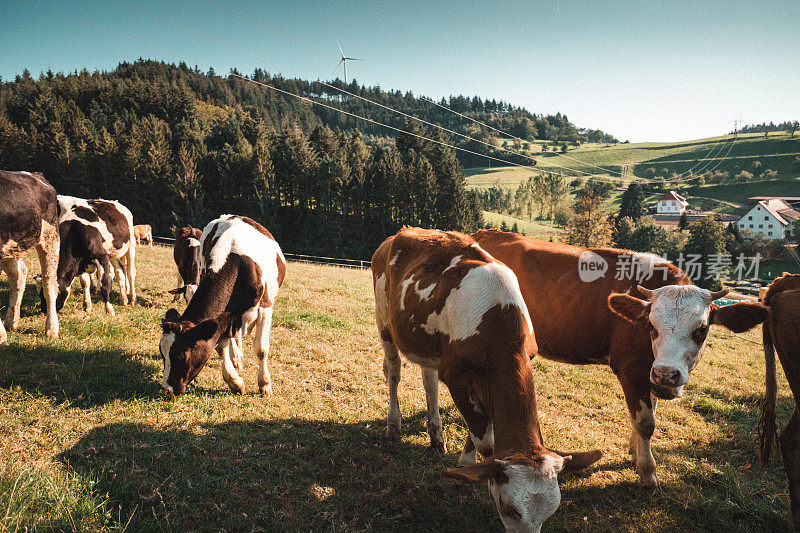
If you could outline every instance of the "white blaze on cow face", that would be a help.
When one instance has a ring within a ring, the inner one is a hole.
[[[682,286],[670,285],[653,290],[648,318],[654,357],[650,379],[654,384],[675,389],[679,395],[679,388],[688,382],[689,374],[698,364],[706,343],[709,324],[711,293],[707,290],[692,285]]]
[[[487,263],[469,270],[458,286],[450,292],[440,313],[432,312],[421,326],[428,334],[442,333],[448,336],[451,342],[466,339],[476,334],[486,312],[498,305],[502,307],[515,306],[522,312],[529,333],[533,333],[532,323],[526,306],[522,298],[517,278],[509,268],[499,263]]]
[[[490,493],[507,532],[539,532],[544,521],[556,511],[561,501],[561,495],[556,474],[563,469],[564,458],[550,455],[543,455],[541,465],[535,466],[519,464],[510,464],[504,468],[503,472],[507,478],[508,482],[499,482],[493,478],[489,480]]]
[[[160,340],[159,347],[164,363],[164,368],[162,384],[163,389],[171,394],[175,394],[171,386],[167,384],[170,372],[170,350],[175,340],[176,334],[173,332],[163,334]]]

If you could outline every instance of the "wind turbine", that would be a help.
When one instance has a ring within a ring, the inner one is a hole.
[[[347,85],[347,61],[358,60],[363,60],[359,58],[353,58],[345,56],[341,46],[337,40],[337,44],[340,51],[341,57],[340,62],[338,63],[334,72],[335,73],[339,66],[343,64],[344,68],[344,81]]]

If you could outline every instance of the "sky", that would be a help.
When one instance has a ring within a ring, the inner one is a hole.
[[[187,63],[225,75],[232,67],[249,74],[257,67],[289,77],[329,80],[335,78],[339,42],[346,54],[364,61],[348,63],[348,76],[361,83],[437,98],[459,94],[501,99],[539,114],[562,112],[578,127],[598,128],[630,142],[689,140],[728,133],[739,116],[746,123],[800,120],[800,0],[671,2],[623,1],[440,2],[435,0],[395,2],[338,0],[329,2],[253,0],[214,0],[308,44],[304,45],[223,9],[209,0],[123,0],[136,7],[215,39],[210,41],[109,0],[30,0],[39,5],[114,31],[123,37],[65,18],[19,0],[0,0],[0,77],[9,82],[26,68],[35,76],[44,71],[111,70],[121,62],[142,58]]]

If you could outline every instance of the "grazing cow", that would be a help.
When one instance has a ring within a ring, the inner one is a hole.
[[[22,298],[26,283],[28,269],[22,258],[29,249],[36,248],[43,276],[46,321],[45,331],[48,337],[58,337],[59,327],[56,309],[56,275],[59,254],[58,213],[56,191],[40,173],[0,171],[0,264],[0,268],[8,274],[10,293],[9,303],[4,324],[0,322],[0,346],[7,345],[7,330],[13,330],[19,323]]]
[[[633,428],[630,444],[642,486],[656,486],[658,481],[650,440],[655,428],[655,411],[658,398],[669,399],[681,396],[690,372],[698,363],[706,343],[709,326],[717,323],[737,332],[750,329],[764,320],[767,311],[759,304],[741,303],[721,307],[711,304],[727,290],[713,292],[694,286],[684,272],[658,256],[614,249],[590,249],[543,241],[497,230],[482,230],[473,235],[476,241],[492,255],[510,267],[518,277],[522,293],[535,325],[540,355],[548,359],[573,364],[609,364],[621,383]]]
[[[266,360],[269,348],[269,337],[275,300],[285,276],[286,262],[278,243],[264,227],[246,216],[224,215],[206,225],[200,240],[202,252],[201,267],[204,273],[192,298],[183,314],[179,315],[175,309],[169,309],[162,323],[163,334],[159,346],[164,361],[163,388],[167,397],[172,398],[185,392],[187,386],[199,373],[215,349],[223,360],[222,373],[225,381],[233,391],[240,394],[244,393],[244,383],[238,372],[242,364],[242,338],[255,332],[254,350],[259,362],[258,384],[262,396],[272,394],[271,379]]]
[[[481,463],[464,465],[444,472],[447,476],[474,483],[487,482],[500,517],[507,529],[514,531],[539,531],[541,525],[558,507],[561,498],[556,475],[559,471],[583,468],[600,458],[599,451],[569,455],[548,450],[543,446],[529,357],[537,350],[534,330],[516,278],[509,268],[495,260],[467,235],[408,227],[384,241],[372,257],[376,320],[384,352],[384,371],[389,387],[389,407],[387,435],[399,438],[401,421],[397,392],[401,368],[400,353],[421,367],[428,406],[428,429],[433,447],[443,447],[441,422],[438,411],[438,376],[447,386],[455,404],[466,421],[473,442],[487,459]]]
[[[114,309],[110,302],[112,268],[116,268],[120,287],[120,298],[123,305],[136,303],[135,280],[135,246],[132,240],[132,213],[117,201],[89,200],[59,196],[59,205],[61,212],[59,222],[59,233],[62,242],[58,267],[58,296],[56,302],[57,311],[62,308],[71,291],[71,286],[75,277],[79,275],[84,292],[83,309],[89,313],[92,308],[90,292],[91,275],[96,269],[100,282],[100,291],[107,313],[113,315]]]
[[[761,460],[763,467],[768,463],[776,433],[775,414],[777,391],[775,355],[776,350],[793,395],[795,406],[792,416],[778,439],[780,450],[788,480],[792,520],[795,531],[800,532],[800,274],[784,274],[770,284],[763,300],[769,311],[769,318],[765,321],[762,331],[766,365],[766,395],[762,408],[759,423],[759,433],[761,449]]]
[[[138,245],[143,239],[151,248],[153,243],[152,229],[150,225],[137,225],[133,226],[134,236]]]
[[[202,255],[200,246],[201,230],[189,226],[180,228],[177,232],[173,252],[174,259],[178,273],[178,281],[181,286],[168,292],[175,295],[173,299],[174,304],[182,294],[188,303],[196,291],[200,281],[201,273],[200,263]]]

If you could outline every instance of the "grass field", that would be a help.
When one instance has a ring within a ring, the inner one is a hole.
[[[483,211],[484,223],[492,227],[499,227],[504,221],[510,230],[516,222],[519,232],[525,235],[547,240],[551,237],[555,237],[562,234],[564,230],[556,226],[551,226],[548,221],[530,221],[526,218],[519,218],[504,214],[486,211]]]
[[[391,530],[498,531],[501,527],[485,487],[461,485],[440,475],[442,469],[456,464],[460,442],[467,433],[445,387],[440,390],[448,451],[443,457],[427,448],[423,393],[417,369],[405,363],[400,397],[404,437],[399,443],[384,440],[387,392],[381,369],[382,358],[373,320],[370,272],[290,262],[286,281],[277,301],[270,356],[274,395],[266,400],[256,394],[256,362],[247,350],[244,375],[247,395],[233,396],[222,381],[218,360],[211,361],[185,396],[171,404],[160,399],[159,321],[168,307],[175,278],[169,248],[138,249],[140,306],[117,309],[116,317],[83,313],[74,294],[62,314],[60,340],[45,339],[32,286],[28,286],[20,329],[10,334],[11,347],[0,350],[0,524],[2,531],[32,530],[225,531]],[[533,365],[546,444],[559,449],[603,449],[605,457],[582,476],[562,477],[562,506],[545,525],[546,531],[784,531],[790,528],[784,475],[778,462],[763,471],[758,467],[753,430],[763,389],[763,366],[759,330],[738,336],[716,329],[682,399],[659,404],[653,445],[662,484],[661,491],[640,490],[627,450],[629,424],[617,381],[605,366],[572,367],[536,359]],[[779,375],[779,415],[785,422],[790,406],[788,389]],[[0,282],[0,302],[7,303],[7,282]]]

